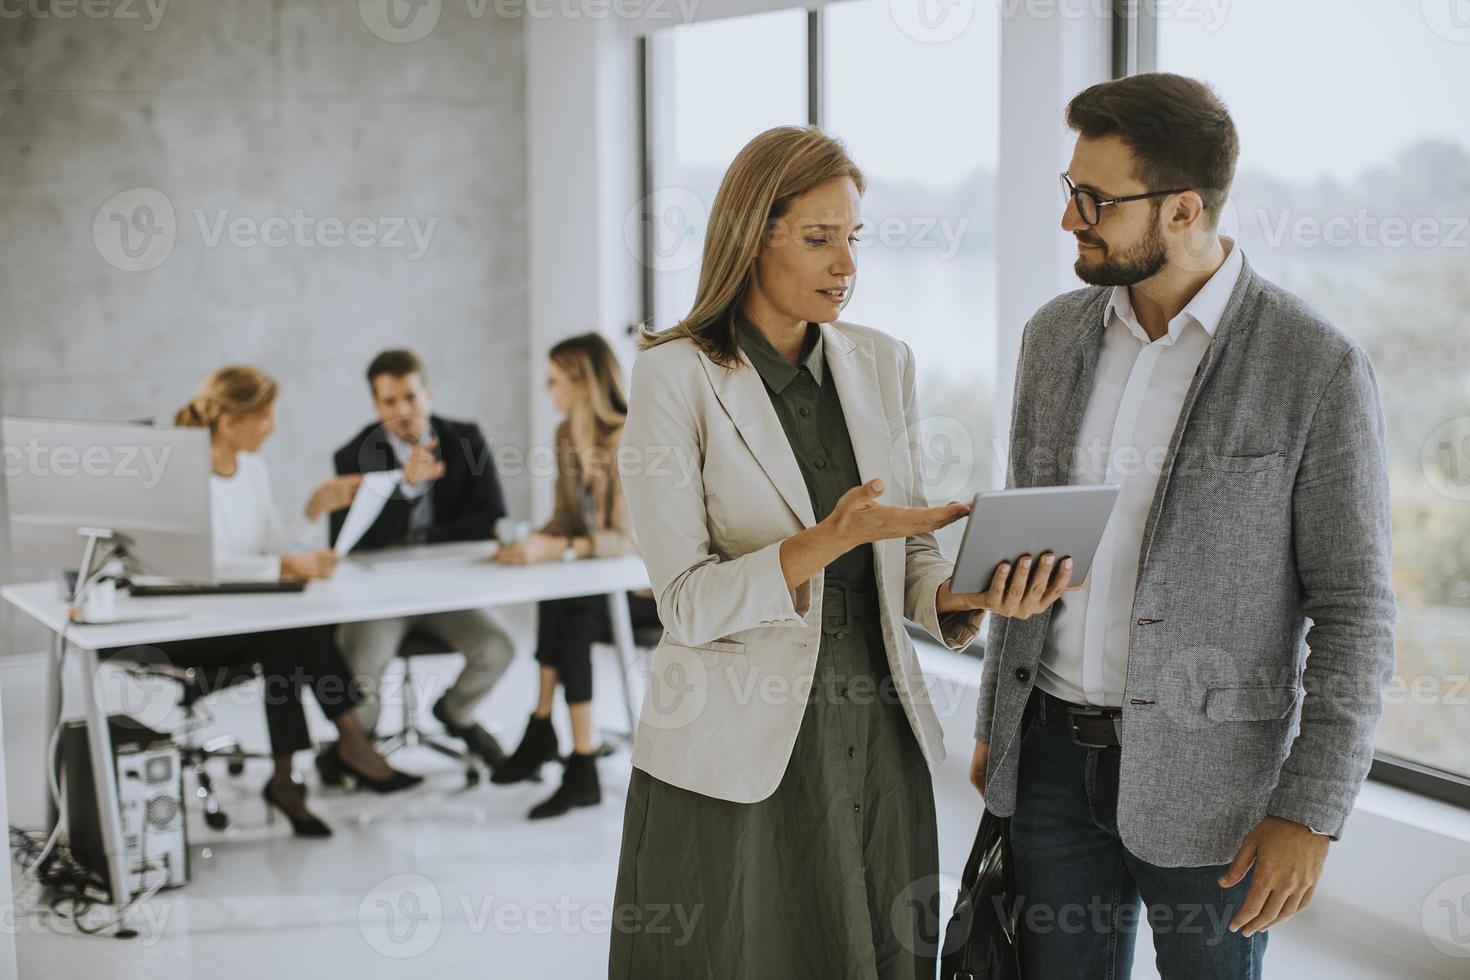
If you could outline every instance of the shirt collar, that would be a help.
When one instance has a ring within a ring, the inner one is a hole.
[[[737,330],[737,341],[749,358],[764,382],[777,395],[800,373],[800,368],[794,365],[772,347],[753,323],[740,312],[735,315]],[[805,344],[809,349],[802,360],[802,364],[820,387],[824,381],[824,346],[820,326],[808,322]]]
[[[1169,322],[1167,335],[1170,343],[1174,342],[1187,324],[1193,321],[1213,339],[1244,266],[1243,253],[1237,242],[1228,238],[1222,238],[1228,249],[1225,261],[1180,312]],[[1138,321],[1126,286],[1114,286],[1105,313],[1104,327],[1108,326],[1115,317],[1136,337],[1147,346],[1150,340]]]

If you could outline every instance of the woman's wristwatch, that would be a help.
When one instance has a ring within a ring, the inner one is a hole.
[[[561,554],[562,561],[575,561],[578,557],[575,545],[575,538],[568,535],[565,539],[566,545]]]

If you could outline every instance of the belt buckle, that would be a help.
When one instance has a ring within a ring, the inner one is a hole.
[[[1079,732],[1079,728],[1075,719],[1079,717],[1102,718],[1106,716],[1102,709],[1090,708],[1080,708],[1069,706],[1066,710],[1071,739],[1074,744],[1082,747],[1095,748],[1109,748],[1114,746],[1104,743],[1095,743],[1083,740]]]
[[[822,619],[824,630],[839,630],[848,628],[851,624],[852,593],[849,584],[837,579],[824,581]],[[840,606],[840,612],[831,611],[831,602],[835,598]]]

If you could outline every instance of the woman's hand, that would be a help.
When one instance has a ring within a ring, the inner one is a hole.
[[[875,479],[848,490],[839,500],[831,512],[821,523],[827,525],[836,539],[844,545],[843,552],[863,544],[937,530],[968,514],[971,508],[969,504],[953,502],[940,507],[916,508],[879,504],[877,499],[883,491],[883,480]]]
[[[514,544],[500,548],[494,556],[494,561],[505,564],[532,564],[559,558],[565,549],[565,538],[537,533],[533,533]]]
[[[282,580],[319,579],[331,578],[338,564],[338,556],[333,549],[321,549],[282,556],[280,562]]]
[[[340,510],[350,505],[362,480],[362,474],[349,474],[324,481],[316,487],[307,504],[306,511],[308,519],[315,521],[324,513]]]
[[[1084,586],[1070,584],[1073,563],[1070,557],[1058,563],[1052,553],[1046,552],[1034,563],[1029,555],[1020,556],[1013,567],[1008,561],[998,566],[987,591],[979,593],[951,593],[949,581],[942,583],[936,595],[936,608],[939,613],[983,609],[997,615],[1023,620],[1047,610],[1064,592],[1076,591]]]

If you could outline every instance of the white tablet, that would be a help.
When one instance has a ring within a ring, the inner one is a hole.
[[[977,493],[957,555],[951,586],[953,592],[975,593],[987,590],[998,565],[1024,555],[1038,556],[1049,550],[1059,559],[1073,558],[1072,585],[1084,582],[1121,490],[1117,484],[1031,488]]]

